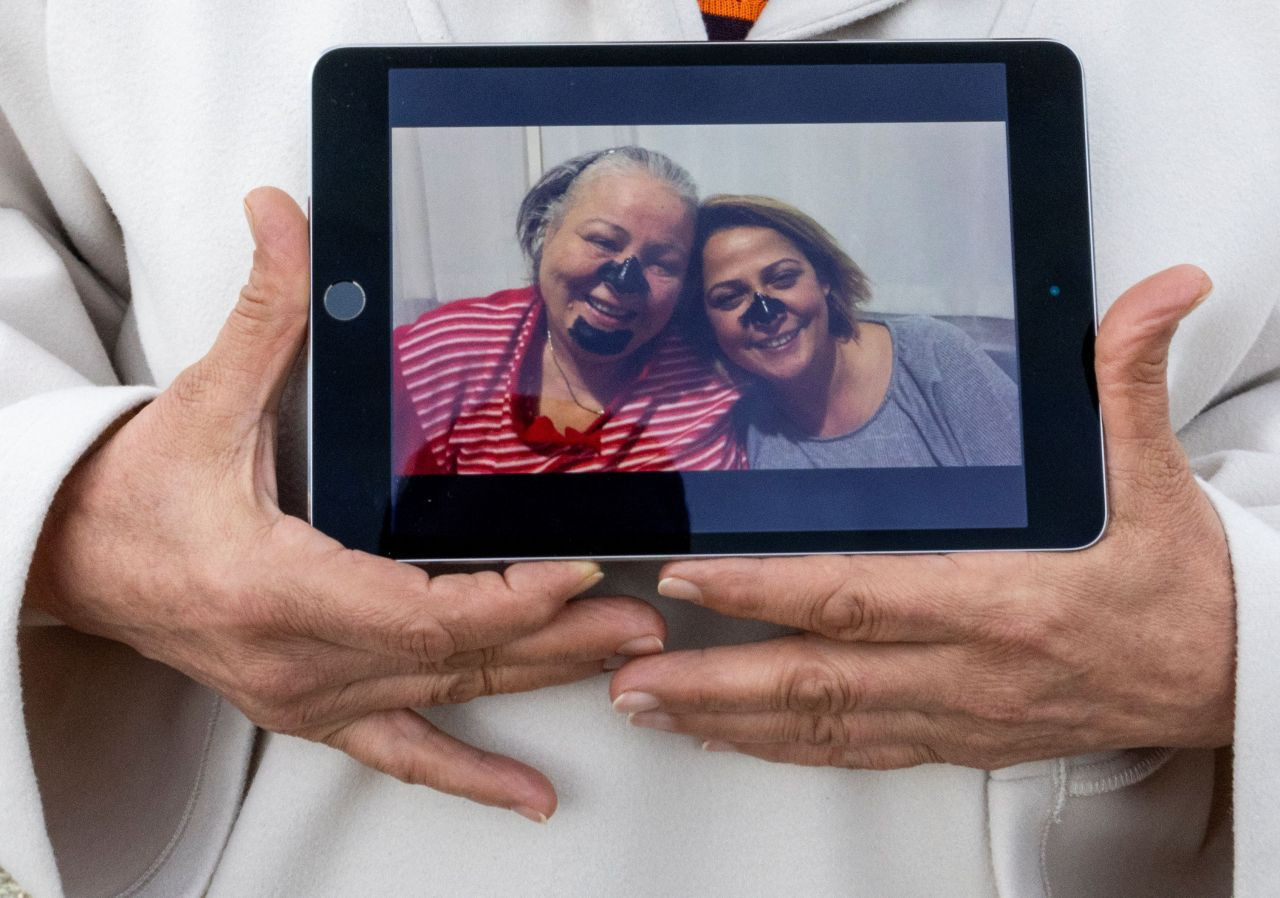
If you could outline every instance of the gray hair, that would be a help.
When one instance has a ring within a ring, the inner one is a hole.
[[[602,176],[640,172],[647,174],[669,185],[695,214],[698,206],[697,188],[688,172],[668,156],[660,152],[633,145],[617,147],[585,153],[565,161],[547,170],[525,195],[518,211],[516,229],[520,246],[531,263],[532,278],[535,282],[547,231],[559,225],[583,186]]]

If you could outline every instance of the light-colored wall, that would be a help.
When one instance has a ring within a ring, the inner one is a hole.
[[[874,292],[871,310],[928,314],[1013,316],[1008,184],[1004,124],[963,123],[847,124],[404,129],[393,131],[393,205],[396,323],[405,322],[438,303],[525,284],[528,269],[514,237],[514,219],[521,197],[543,168],[587,150],[633,142],[668,154],[691,171],[703,194],[756,193],[774,196],[802,208],[829,229],[870,276]]]

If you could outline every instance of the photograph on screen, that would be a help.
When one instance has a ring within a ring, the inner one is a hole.
[[[1006,129],[1000,120],[832,124],[406,127],[392,128],[393,475],[995,467],[1022,465]]]

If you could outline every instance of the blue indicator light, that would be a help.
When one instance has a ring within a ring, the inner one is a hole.
[[[1051,285],[1048,290],[1049,295],[1054,298],[1060,297],[1061,292],[1061,288],[1057,285]]]

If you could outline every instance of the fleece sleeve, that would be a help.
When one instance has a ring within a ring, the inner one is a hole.
[[[1237,612],[1237,696],[1232,773],[1235,895],[1242,898],[1280,894],[1280,675],[1280,328],[1276,308],[1280,295],[1279,208],[1280,182],[1274,161],[1280,141],[1274,109],[1280,108],[1280,59],[1274,49],[1280,34],[1280,7],[1267,0],[1246,0],[1225,8],[1197,0],[1130,0],[1123,4],[1085,4],[1064,0],[1028,2],[1024,33],[1058,38],[1079,52],[1086,72],[1095,245],[1101,297],[1114,296],[1141,277],[1175,263],[1189,261],[1203,266],[1215,283],[1214,293],[1180,325],[1170,358],[1170,417],[1222,521],[1231,556]]]
[[[192,818],[212,826],[229,825],[228,802],[222,802],[224,820],[200,801],[236,793],[243,770],[209,771],[201,756],[247,760],[248,727],[214,697],[125,648],[57,626],[43,626],[22,604],[30,562],[49,505],[68,471],[110,424],[154,395],[152,386],[123,383],[111,356],[121,330],[128,328],[126,264],[121,235],[107,203],[61,131],[45,68],[43,5],[29,0],[7,3],[0,42],[0,882],[38,896],[117,893],[136,886],[139,894],[179,894],[190,890],[168,875],[167,859],[206,879],[220,842],[203,833],[206,857],[193,857],[182,836]],[[167,830],[140,832],[128,821],[143,818],[139,806],[149,801],[172,809]],[[194,765],[165,762],[175,739],[196,746]],[[217,741],[239,741],[243,752],[217,752]],[[80,716],[91,701],[99,718]]]
[[[1280,308],[1274,308],[1229,391],[1180,433],[1223,523],[1231,553],[1237,609],[1237,690],[1233,779],[1235,858],[1235,890],[1237,897],[1275,895],[1280,887],[1280,857],[1274,848],[1280,840],[1280,822],[1275,809],[1280,806]]]
[[[18,642],[19,618],[28,568],[46,510],[67,471],[107,425],[148,396],[147,388],[119,386],[101,336],[118,328],[123,311],[122,297],[86,264],[73,245],[15,130],[33,120],[32,72],[20,70],[19,58],[30,58],[32,47],[20,44],[28,32],[5,37],[0,61],[0,802],[7,824],[0,828],[0,863],[19,884],[33,894],[59,895],[60,885],[44,821],[23,715]],[[68,182],[84,175],[60,160],[50,162],[51,176]]]

